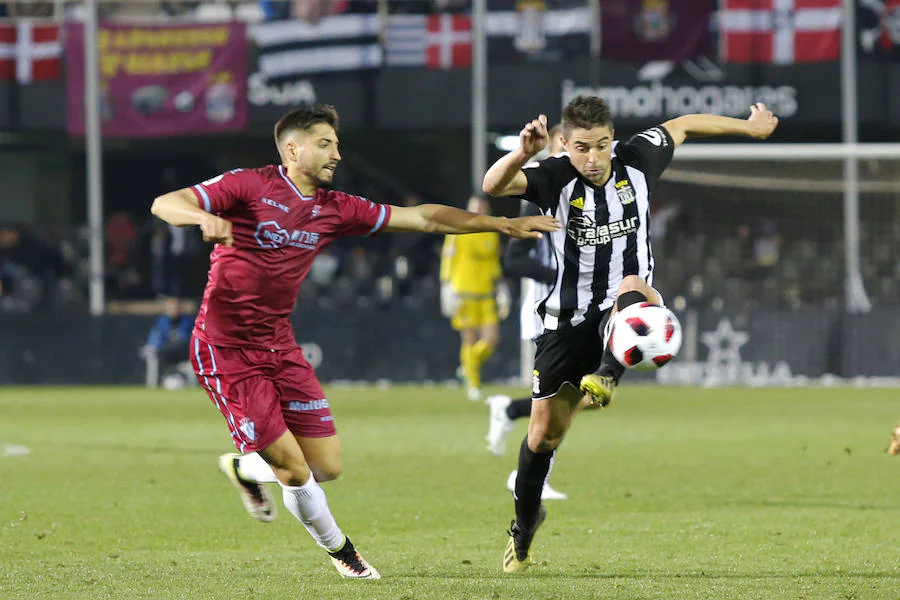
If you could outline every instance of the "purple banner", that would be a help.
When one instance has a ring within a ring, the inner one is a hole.
[[[103,23],[98,33],[102,130],[107,137],[152,137],[243,130],[247,123],[247,86],[248,68],[246,28],[243,23],[168,25],[131,25]],[[85,130],[84,104],[85,92],[84,29],[81,24],[67,24],[65,45],[68,131],[70,135],[83,135]]]
[[[636,1],[601,2],[601,57],[610,59],[634,62],[645,62],[659,60],[681,61],[711,52],[710,19],[716,5],[715,0],[634,0]]]

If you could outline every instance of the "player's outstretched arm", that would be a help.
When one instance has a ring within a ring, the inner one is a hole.
[[[198,199],[189,188],[184,188],[156,197],[151,207],[151,213],[171,225],[178,226],[199,225],[205,241],[213,243],[222,243],[230,246],[233,242],[231,222],[211,214],[200,208]]]
[[[483,180],[483,191],[494,196],[520,196],[525,193],[527,186],[527,180],[521,169],[536,154],[545,148],[549,140],[549,134],[547,128],[547,116],[542,114],[536,119],[526,124],[519,134],[520,146],[497,161],[488,169]]]
[[[541,238],[542,232],[557,231],[561,226],[555,218],[547,216],[520,217],[512,219],[479,214],[439,204],[424,204],[419,206],[409,207],[391,206],[391,215],[385,230],[392,231],[415,231],[444,234],[459,234],[483,232],[498,232],[518,239],[529,238]]]
[[[714,115],[698,114],[684,115],[668,121],[662,124],[672,137],[676,147],[688,139],[697,137],[730,135],[763,139],[767,139],[774,131],[778,123],[778,118],[762,103],[757,103],[750,107],[750,116],[746,119],[739,119]]]

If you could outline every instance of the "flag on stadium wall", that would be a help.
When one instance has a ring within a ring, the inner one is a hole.
[[[875,57],[900,58],[900,0],[858,0],[857,22],[861,54]]]
[[[544,53],[557,59],[568,56],[585,56],[588,52],[591,27],[591,12],[586,6],[566,9],[542,10],[527,9],[512,11],[491,11],[486,14],[485,27],[490,59],[494,61],[520,60],[527,58],[540,58]],[[427,66],[433,68],[467,67],[471,65],[472,40],[470,17],[461,15],[391,15],[388,19],[387,33],[385,39],[385,64],[391,66]]]
[[[377,15],[373,14],[327,15],[316,23],[293,20],[277,21],[258,24],[251,28],[251,34],[259,49],[258,70],[271,78],[289,77],[321,72],[364,70],[382,66],[382,49],[378,40],[380,29]]]
[[[719,21],[722,60],[726,62],[779,64],[808,63],[835,61],[840,57],[842,11],[841,0],[723,0]]]
[[[0,25],[0,80],[9,80],[14,78],[20,83],[29,83],[33,81],[56,79],[61,76],[61,45],[58,25],[45,25],[26,20],[21,20],[16,23]]]
[[[632,62],[646,62],[659,60],[682,61],[708,54],[712,49],[710,30],[710,20],[715,8],[715,0],[634,0],[630,2],[600,2],[601,43],[601,57]]]
[[[472,38],[471,21],[469,15],[447,14],[434,15],[394,15],[389,18],[386,45],[386,64],[393,66],[424,66],[437,69],[445,69],[471,66],[472,56]]]

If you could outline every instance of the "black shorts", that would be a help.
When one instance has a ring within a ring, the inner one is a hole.
[[[589,313],[584,321],[576,326],[547,331],[536,339],[536,352],[534,364],[532,399],[543,399],[555,395],[565,382],[570,382],[577,389],[583,376],[595,372],[600,366],[604,348],[603,328],[605,327],[609,310]]]

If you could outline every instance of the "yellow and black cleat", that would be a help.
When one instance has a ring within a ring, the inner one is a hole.
[[[616,387],[616,382],[612,377],[593,374],[589,374],[584,376],[581,380],[580,385],[580,391],[590,398],[590,402],[585,408],[592,409],[605,408],[611,403]]]
[[[511,573],[523,572],[529,568],[533,563],[530,549],[524,560],[519,560],[516,554],[514,537],[510,536],[505,550],[503,562],[503,568],[504,572]]]

